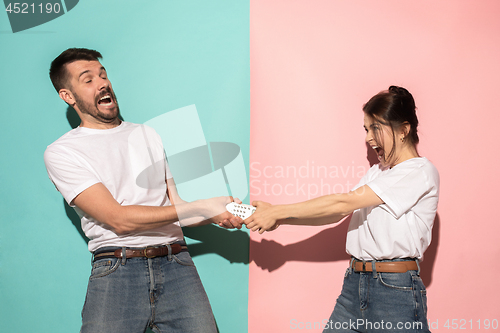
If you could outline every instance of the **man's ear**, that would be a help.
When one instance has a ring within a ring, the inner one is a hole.
[[[63,100],[69,105],[72,106],[75,104],[75,100],[73,95],[70,90],[63,88],[59,90],[59,97]]]

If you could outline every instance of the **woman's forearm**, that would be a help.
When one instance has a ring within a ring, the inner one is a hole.
[[[336,222],[351,213],[344,197],[350,194],[332,194],[313,199],[306,201],[293,204],[278,205],[270,207],[276,220],[286,220],[290,222],[285,224],[309,224],[313,223],[316,225],[327,224],[326,220]]]

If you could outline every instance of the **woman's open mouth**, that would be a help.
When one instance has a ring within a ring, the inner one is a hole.
[[[385,151],[381,148],[377,146],[372,146],[372,147],[375,151],[378,157],[379,161],[383,158],[384,152]]]

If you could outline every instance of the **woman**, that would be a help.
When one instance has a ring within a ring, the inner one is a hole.
[[[439,189],[439,173],[430,161],[418,155],[416,146],[419,141],[417,133],[418,122],[414,98],[405,88],[392,86],[387,91],[383,91],[372,97],[363,107],[366,141],[376,152],[380,163],[371,167],[355,188],[349,193],[327,195],[303,202],[286,205],[274,205],[257,201],[253,203],[257,208],[256,212],[245,221],[247,228],[260,233],[276,229],[280,224],[307,225],[321,225],[338,222],[347,215],[352,214],[347,236],[346,251],[353,257],[345,276],[343,288],[330,319],[325,326],[325,331],[346,332],[396,331],[401,332],[428,332],[426,313],[426,290],[419,276],[419,262],[430,243],[433,224],[437,208]]]

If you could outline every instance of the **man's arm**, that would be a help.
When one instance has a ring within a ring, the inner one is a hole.
[[[219,226],[230,229],[235,228],[241,229],[242,224],[242,219],[233,215],[226,211],[225,206],[223,211],[219,214],[213,218],[205,219],[201,218],[201,216],[188,216],[178,215],[181,226],[187,226],[191,227],[200,226],[212,223],[218,224]],[[173,206],[177,207],[178,204],[187,204],[178,194],[175,182],[173,178],[166,179],[167,187],[167,192],[169,199]],[[238,199],[234,199],[239,203],[241,203]]]
[[[225,205],[231,201],[230,197],[222,197],[196,201],[191,203],[180,203],[174,206],[159,206],[161,207],[135,205],[123,206],[118,203],[113,197],[107,188],[101,183],[96,183],[79,194],[73,201],[74,204],[87,214],[91,216],[98,221],[107,225],[114,229],[117,234],[122,234],[156,228],[168,224],[179,221],[179,216],[184,217],[198,217],[200,221],[212,219],[213,222],[230,218],[232,215],[225,210]]]

